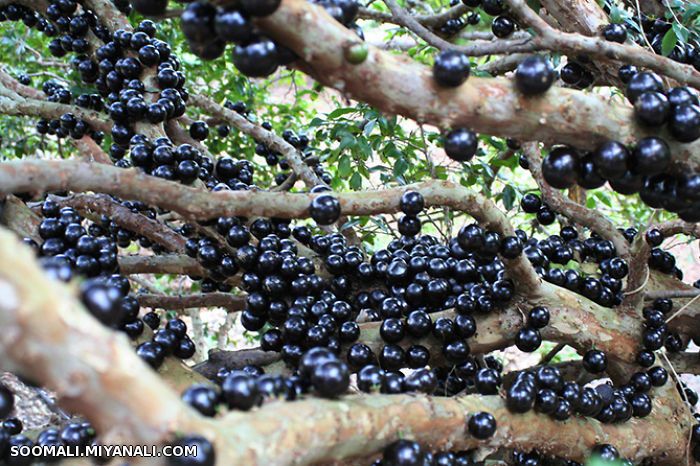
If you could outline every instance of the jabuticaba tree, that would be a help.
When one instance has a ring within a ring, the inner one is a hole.
[[[253,465],[330,464],[400,466],[529,465],[676,465],[700,462],[700,418],[694,411],[699,396],[679,375],[700,373],[700,310],[698,270],[682,270],[694,248],[669,249],[700,238],[700,8],[690,2],[564,0],[360,1],[352,0],[207,0],[177,4],[163,0],[0,0],[3,66],[0,72],[0,154],[0,367],[55,394],[66,420],[31,433],[15,415],[15,393],[0,384],[0,458],[9,466],[46,460],[11,456],[11,446],[112,444],[196,445],[197,457],[167,458],[171,465]],[[258,347],[238,350],[225,344],[202,355],[202,319],[181,318],[184,309],[225,310],[230,317],[218,333],[226,335],[232,318]],[[497,352],[542,354],[531,367],[505,368]]]

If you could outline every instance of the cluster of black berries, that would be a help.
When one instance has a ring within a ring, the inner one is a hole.
[[[31,456],[20,456],[11,454],[12,449],[26,447],[30,449],[35,446],[56,447],[69,447],[73,449],[78,449],[93,445],[97,442],[95,431],[88,422],[72,422],[67,424],[60,429],[52,427],[39,432],[36,441],[21,433],[23,429],[22,422],[15,418],[4,421],[0,431],[0,457],[3,461],[3,464],[20,466],[38,463],[42,464],[56,462],[56,456],[41,457]]]
[[[139,344],[136,349],[136,353],[153,368],[156,369],[161,366],[166,356],[172,355],[180,359],[190,359],[195,353],[196,349],[194,343],[187,334],[187,327],[184,321],[178,318],[171,319],[166,324],[164,328],[160,329],[160,318],[156,313],[151,311],[143,316],[143,320],[151,329],[154,332],[151,340]]]
[[[615,191],[627,195],[638,193],[643,202],[653,208],[662,208],[678,214],[681,219],[693,222],[700,220],[700,175],[692,173],[677,176],[670,173],[671,161],[671,152],[667,143],[659,137],[651,136],[638,140],[632,149],[617,141],[608,141],[598,146],[594,151],[585,153],[570,147],[562,146],[553,148],[542,162],[542,172],[547,183],[558,189],[565,189],[577,184],[587,189],[596,189],[608,182]],[[686,87],[680,87],[664,90],[662,82],[656,74],[648,72],[639,72],[629,78],[627,86],[627,96],[635,106],[635,118],[644,126],[651,128],[660,128],[665,125],[672,136],[680,142],[688,143],[700,138],[700,109],[698,97],[694,91]]]
[[[69,136],[74,139],[79,139],[87,135],[91,137],[95,142],[99,144],[103,141],[104,135],[101,131],[91,129],[88,123],[71,113],[66,113],[57,119],[41,119],[37,122],[36,129],[38,133],[43,135],[47,134],[56,136],[58,138],[64,138]],[[48,80],[43,84],[42,89],[47,96],[47,100],[51,102],[66,103],[71,103],[72,95],[70,91],[66,85],[56,80]],[[82,94],[79,102],[75,104],[82,104],[81,106],[97,110],[102,108],[102,99],[97,95]]]
[[[618,257],[614,245],[608,240],[603,239],[593,232],[588,238],[581,239],[575,228],[568,226],[562,228],[559,235],[552,235],[542,240],[532,238],[528,239],[523,231],[517,230],[525,246],[524,252],[539,275],[547,281],[580,294],[597,303],[607,307],[618,305],[622,302],[622,281],[629,273],[628,265],[622,258]],[[530,193],[522,197],[521,206],[526,213],[536,213],[539,221],[546,216],[541,215],[545,207],[538,195]],[[566,268],[573,260],[582,263],[588,261],[598,264],[599,277],[583,275],[580,271],[573,268]],[[637,233],[636,229],[627,229],[626,238],[631,242]],[[545,225],[554,220],[554,214],[548,211]],[[672,266],[668,273],[676,273],[676,269]],[[565,268],[552,267],[553,263]]]
[[[49,21],[26,6],[18,4],[9,4],[0,7],[0,21],[22,21],[28,28],[32,28],[43,33],[48,36],[54,36],[58,33],[58,29]]]
[[[616,388],[609,384],[605,383],[593,387],[581,385],[575,382],[565,382],[557,368],[553,366],[542,366],[532,371],[520,372],[506,392],[506,405],[512,413],[524,413],[534,409],[538,412],[550,415],[554,419],[562,421],[566,420],[575,414],[582,416],[595,418],[604,423],[625,422],[633,417],[644,417],[650,414],[652,409],[652,401],[648,393],[653,386],[658,387],[664,385],[669,377],[664,369],[659,366],[633,374],[628,384]],[[604,353],[597,350],[591,350],[584,355],[583,365],[589,372],[602,373],[608,365]]]
[[[215,377],[216,386],[205,384],[195,384],[187,388],[182,395],[184,401],[205,416],[213,417],[217,414],[219,406],[224,405],[229,409],[247,411],[262,404],[266,400],[282,399],[288,401],[294,401],[301,395],[311,393],[324,398],[335,398],[345,393],[350,385],[350,372],[346,364],[334,352],[322,347],[314,347],[305,353],[300,360],[298,368],[293,375],[287,376],[266,374],[261,367],[249,365],[237,370],[220,369]]]
[[[87,310],[103,324],[126,333],[131,339],[137,339],[144,331],[144,320],[154,332],[152,340],[141,344],[137,348],[137,354],[155,368],[159,367],[165,356],[172,354],[176,357],[183,359],[191,358],[195,351],[194,342],[186,335],[187,327],[179,318],[169,321],[164,329],[158,330],[160,319],[152,312],[145,315],[143,320],[139,318],[140,307],[136,298],[129,293],[131,289],[129,280],[118,273],[117,255],[119,246],[128,247],[136,237],[132,233],[118,227],[106,217],[101,224],[92,223],[86,229],[83,225],[84,219],[71,207],[60,208],[58,204],[50,199],[41,204],[44,218],[39,227],[39,233],[44,241],[40,246],[27,241],[39,250],[41,264],[50,276],[63,281],[70,281],[76,274],[88,278],[81,285],[81,299]],[[122,205],[145,215],[154,216],[156,212],[139,202],[125,201]],[[140,238],[143,247],[155,246],[144,238]]]
[[[181,28],[188,41],[191,51],[203,59],[208,60],[216,59],[224,53],[227,42],[235,45],[232,55],[234,64],[241,73],[250,77],[266,77],[275,72],[279,66],[286,65],[296,60],[296,56],[292,51],[260,33],[253,23],[253,18],[269,16],[279,8],[280,0],[244,0],[234,7],[218,8],[204,1],[191,2],[181,15]],[[356,31],[362,39],[362,30],[354,23],[359,9],[358,3],[354,0],[318,0],[314,2],[322,6],[340,23]],[[153,14],[151,3],[161,2],[138,2],[133,6],[144,14]],[[149,11],[140,10],[140,3],[145,3]],[[164,9],[167,0],[161,3]]]
[[[306,164],[312,167],[315,173],[323,183],[330,184],[332,180],[331,174],[325,170],[320,161],[314,158],[314,148],[309,145],[309,138],[304,134],[298,134],[291,129],[287,129],[282,132],[283,139],[300,151]],[[268,148],[263,143],[256,145],[256,153],[265,157],[268,165],[275,166],[274,161],[278,159],[279,168],[285,171],[289,170],[289,165],[286,159],[279,159],[280,155]],[[283,183],[290,174],[282,172],[276,175],[275,181],[278,185]],[[268,122],[261,125],[268,130],[272,129]]]
[[[653,352],[665,347],[668,352],[675,353],[682,351],[686,348],[688,343],[683,340],[678,334],[670,331],[666,321],[667,316],[673,308],[673,303],[670,299],[658,298],[653,301],[651,306],[646,306],[643,310],[643,314],[645,327],[642,336],[643,349],[638,356],[638,361],[642,366],[650,365],[649,361],[654,361],[653,356]]]
[[[663,47],[662,45],[665,34],[672,28],[673,24],[664,18],[655,18],[642,14],[641,21],[643,31],[645,38],[638,34],[633,38],[638,44],[646,46],[647,42],[651,45],[655,53],[661,55]],[[700,50],[690,42],[684,42],[680,39],[667,57],[677,62],[692,65],[700,72]]]
[[[117,255],[117,246],[111,237],[105,236],[101,228],[97,226],[86,229],[82,224],[84,219],[71,207],[60,207],[58,203],[47,199],[42,205],[41,211],[44,218],[39,226],[38,232],[43,241],[39,249],[44,265],[54,270],[58,278],[68,282],[72,277],[70,270],[59,266],[62,262],[68,264],[78,273],[87,277],[116,273],[118,268]]]
[[[470,8],[479,8],[488,15],[494,17],[491,23],[491,29],[494,35],[499,38],[507,38],[519,27],[514,18],[508,14],[507,5],[501,0],[461,0],[463,4]],[[479,23],[481,19],[481,15],[476,11],[471,11],[465,19],[461,17],[449,19],[437,29],[442,34],[448,36],[454,35],[468,25],[475,25]],[[450,6],[454,7],[460,3],[460,0],[450,0]]]
[[[657,270],[663,273],[673,275],[681,281],[683,278],[683,273],[676,265],[676,260],[673,254],[660,248],[661,245],[664,239],[663,233],[656,229],[650,229],[645,234],[645,239],[652,248],[650,252],[648,263],[650,268]]]
[[[137,300],[129,294],[130,284],[127,278],[118,274],[117,245],[112,237],[103,235],[103,229],[94,224],[86,228],[82,225],[83,219],[75,210],[69,207],[59,208],[58,204],[51,200],[45,200],[42,206],[42,213],[45,217],[39,225],[39,233],[44,241],[39,247],[30,240],[26,242],[37,248],[41,257],[40,263],[50,277],[64,281],[69,281],[77,274],[89,279],[81,285],[81,299],[88,310],[105,325],[122,330],[132,338],[136,338],[142,333],[143,324],[138,317],[139,307]]]
[[[405,439],[402,439],[392,443],[385,448],[382,453],[382,458],[374,462],[371,466],[451,466],[475,466],[483,463],[476,463],[474,452],[469,451],[455,451],[431,452],[426,450],[417,442]]]
[[[437,27],[437,31],[440,35],[447,36],[454,36],[469,25],[477,25],[481,20],[481,16],[477,11],[472,11],[467,14],[466,18],[462,17],[451,18]],[[450,6],[453,7],[458,5],[462,2],[459,0],[450,0]]]
[[[136,134],[129,140],[129,159],[125,157],[126,149],[120,145],[112,145],[110,152],[111,159],[115,160],[115,165],[123,168],[138,167],[151,175],[170,180],[176,180],[184,184],[192,184],[195,180],[208,178],[213,170],[213,164],[210,158],[201,154],[199,150],[189,144],[183,144],[176,146],[167,138],[158,138],[152,142],[142,135]]]

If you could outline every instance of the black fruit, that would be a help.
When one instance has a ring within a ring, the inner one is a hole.
[[[543,57],[535,55],[525,59],[518,65],[515,75],[515,83],[518,90],[527,96],[531,96],[541,94],[547,91],[552,85],[554,78],[554,71],[550,61]]]
[[[485,440],[493,436],[496,430],[496,421],[492,414],[485,412],[480,412],[473,415],[468,422],[468,430],[472,436],[480,440]]]
[[[630,168],[634,173],[644,175],[653,175],[664,172],[671,160],[670,150],[666,142],[659,138],[655,137],[648,137],[638,141],[636,146],[629,160]]]
[[[322,225],[329,225],[335,222],[339,219],[341,212],[340,204],[337,198],[336,198],[331,195],[324,194],[314,198],[309,208],[310,215],[317,224]]]
[[[459,86],[466,81],[470,73],[470,66],[469,57],[465,54],[460,52],[448,50],[440,53],[435,59],[433,70],[433,76],[435,80],[440,86],[447,87],[455,87]]]
[[[542,163],[542,173],[548,184],[557,189],[564,189],[570,187],[576,182],[577,172],[577,166],[578,160],[575,151],[567,147],[559,147],[552,150],[545,158]]]
[[[473,131],[463,128],[450,131],[445,138],[445,152],[451,159],[460,162],[466,162],[472,159],[476,153],[478,144],[478,139],[476,135]]]

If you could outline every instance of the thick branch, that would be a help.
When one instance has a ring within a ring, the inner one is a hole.
[[[202,191],[147,175],[133,169],[127,170],[100,164],[88,164],[72,161],[19,161],[0,164],[0,192],[9,193],[17,192],[69,190],[82,192],[91,191],[107,193],[173,210],[189,218],[206,219],[222,216],[254,216],[288,218],[304,218],[309,216],[309,204],[317,194],[278,193],[259,191],[228,191],[212,192]],[[468,213],[485,226],[506,235],[514,235],[512,227],[503,213],[490,200],[459,185],[450,182],[434,180],[418,184],[376,191],[337,193],[343,215],[369,215],[398,212],[400,197],[407,190],[414,190],[423,193],[426,206],[446,206]],[[510,270],[516,279],[516,286],[527,294],[536,290],[540,281],[528,260],[522,255],[517,259],[508,262]]]
[[[28,237],[39,243],[43,242],[38,233],[37,228],[41,220],[39,216],[30,209],[18,198],[12,195],[8,195],[1,201],[0,208],[0,223],[16,233],[22,237]]]
[[[219,369],[223,367],[230,370],[241,369],[247,365],[267,366],[280,360],[281,354],[274,352],[268,352],[256,348],[233,351],[228,351],[210,350],[207,360],[193,367],[194,370],[209,379],[214,379]]]
[[[606,41],[600,38],[569,33],[553,28],[526,4],[525,0],[507,0],[512,12],[525,23],[533,28],[538,35],[537,39],[546,49],[569,53],[584,53],[597,58],[620,61],[651,69],[663,75],[668,76],[684,84],[688,84],[700,89],[700,73],[691,65],[679,63],[638,46],[622,44]]]
[[[541,98],[526,98],[515,90],[511,80],[502,78],[488,79],[471,77],[463,86],[456,89],[438,88],[429,69],[404,57],[398,57],[371,47],[366,61],[359,65],[348,64],[341,51],[358,40],[353,33],[332,20],[323,9],[303,0],[285,0],[276,13],[258,22],[269,34],[295,51],[309,65],[304,67],[319,82],[337,89],[358,100],[366,102],[386,112],[400,114],[420,122],[433,124],[442,128],[459,127],[470,127],[480,132],[523,140],[535,140],[570,144],[581,149],[592,149],[601,142],[612,139],[628,144],[652,132],[637,126],[634,122],[632,106],[612,103],[609,98],[568,89],[552,88]],[[692,157],[700,152],[700,141],[692,144],[671,143],[676,163],[700,172],[700,157]]]
[[[413,438],[433,449],[469,449],[477,447],[514,448],[528,451],[533,449],[580,461],[588,457],[595,444],[607,443],[615,445],[623,456],[639,461],[646,457],[657,457],[660,464],[679,465],[685,457],[689,419],[685,413],[672,409],[664,399],[654,403],[654,413],[647,418],[621,424],[602,424],[597,421],[578,417],[562,423],[532,411],[526,414],[510,414],[499,396],[432,397],[411,395],[348,396],[338,402],[317,400],[264,406],[251,417],[233,414],[222,420],[231,438],[243,440],[236,443],[238,464],[314,464],[366,456],[380,452],[384,446],[398,438]],[[472,414],[485,410],[495,416],[498,426],[495,436],[484,442],[477,441],[467,432],[467,423]]]
[[[426,27],[435,27],[440,26],[449,20],[457,18],[471,10],[468,7],[461,3],[443,12],[432,15],[418,15],[414,17],[417,22]],[[397,19],[394,15],[366,8],[361,7],[358,14],[359,18],[372,20],[380,22],[398,24]]]
[[[48,279],[38,267],[30,249],[21,245],[7,230],[0,230],[0,286],[3,298],[0,302],[0,323],[4,330],[0,336],[0,358],[3,368],[18,372],[54,390],[65,407],[85,415],[100,433],[112,440],[118,439],[148,443],[159,443],[176,425],[185,428],[197,418],[162,381],[135,354],[125,336],[109,330],[85,312],[68,287]]]
[[[155,256],[133,255],[119,257],[119,262],[120,272],[125,275],[146,274],[165,274],[188,275],[202,277],[206,275],[205,271],[195,259],[184,255],[171,255]]]
[[[525,52],[537,50],[536,44],[528,38],[520,40],[498,40],[472,43],[468,45],[456,45],[442,38],[425,27],[415,18],[413,17],[394,0],[383,0],[390,9],[396,22],[402,26],[410,30],[427,43],[439,49],[444,50],[452,49],[461,51],[469,55],[478,56],[509,52]]]
[[[105,116],[98,112],[72,105],[57,103],[24,97],[11,90],[5,86],[4,82],[0,82],[0,113],[8,115],[19,116],[34,116],[49,119],[58,119],[63,113],[72,113],[77,117],[88,122],[92,129],[109,132],[111,128],[111,123]]]

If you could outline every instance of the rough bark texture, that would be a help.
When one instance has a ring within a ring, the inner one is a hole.
[[[455,89],[439,88],[433,80],[430,69],[403,57],[395,56],[371,47],[366,61],[358,66],[347,62],[340,51],[357,41],[355,34],[334,22],[323,9],[302,0],[285,0],[277,12],[258,23],[272,36],[295,51],[308,66],[303,66],[316,80],[352,97],[390,113],[399,114],[420,122],[433,124],[441,128],[470,127],[479,132],[525,140],[565,143],[584,149],[591,149],[601,142],[612,139],[629,144],[651,132],[634,124],[632,106],[610,102],[609,98],[572,90],[552,87],[543,97],[526,98],[516,91],[511,80],[472,77],[463,85]],[[700,167],[699,151],[700,141],[692,144],[671,144],[675,162],[687,166],[697,171]],[[589,49],[598,49],[600,40],[580,36]],[[700,81],[700,73],[691,72],[692,78]]]
[[[231,191],[209,192],[187,187],[143,174],[134,169],[126,170],[100,164],[88,164],[72,161],[21,161],[4,163],[0,168],[0,192],[10,193],[15,192],[68,190],[102,192],[142,201],[178,212],[187,218],[206,219],[222,216],[250,216],[293,218],[309,217],[308,209],[311,201],[318,194],[299,194],[256,191]],[[505,216],[492,201],[457,184],[435,180],[408,186],[377,191],[352,192],[335,194],[340,202],[343,215],[364,215],[399,212],[399,199],[404,192],[411,189],[423,193],[426,206],[447,206],[467,213],[485,226],[506,235],[513,235],[513,229]],[[526,293],[536,289],[540,281],[529,262],[523,255],[518,258],[508,262],[513,273],[520,280],[515,284]]]
[[[66,408],[84,414],[107,439],[118,441],[160,442],[175,428],[188,425],[195,416],[140,358],[134,353],[125,336],[108,330],[85,311],[70,288],[48,279],[37,265],[33,253],[28,247],[20,245],[11,233],[3,228],[0,232],[0,287],[3,298],[0,302],[0,323],[4,330],[0,336],[0,361],[4,369],[18,372],[55,391]]]

